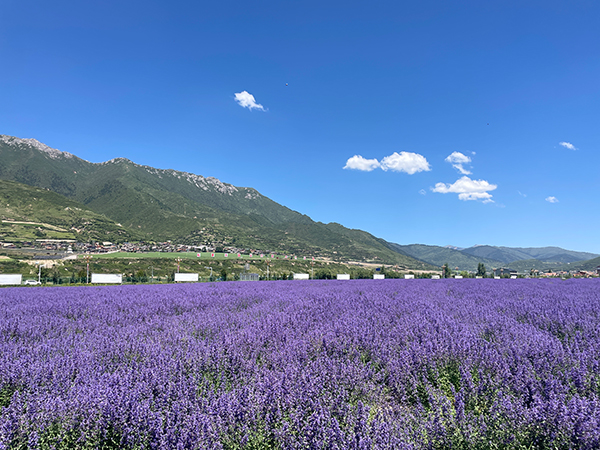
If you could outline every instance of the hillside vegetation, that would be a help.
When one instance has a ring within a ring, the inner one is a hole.
[[[350,230],[340,225],[315,222],[307,216],[280,205],[251,188],[233,186],[217,179],[173,170],[164,170],[136,164],[124,158],[119,158],[99,164],[88,162],[68,153],[53,149],[36,141],[0,135],[0,179],[14,181],[54,192],[80,204],[79,208],[94,212],[121,226],[131,236],[150,241],[162,241],[171,240],[186,244],[224,246],[309,255],[339,260],[394,264],[402,268],[435,269],[431,265],[390,249],[385,241],[361,230]],[[46,223],[53,225],[58,224],[49,219]]]
[[[81,204],[46,189],[38,188],[15,182],[0,180],[0,239],[4,241],[17,241],[43,239],[70,239],[84,241],[94,240],[120,242],[139,238],[139,235],[120,226],[105,216],[92,211]]]
[[[558,263],[570,263],[598,257],[599,255],[591,253],[566,250],[559,247],[520,248],[502,247],[498,247],[486,245],[482,245],[463,249],[462,252],[480,258],[487,258],[499,261],[504,264],[508,264],[515,261],[533,259],[540,261]]]

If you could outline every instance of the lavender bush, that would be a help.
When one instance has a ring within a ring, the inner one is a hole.
[[[600,280],[463,280],[385,280],[234,283],[148,286],[0,289],[0,449],[100,448],[151,449],[600,449]]]

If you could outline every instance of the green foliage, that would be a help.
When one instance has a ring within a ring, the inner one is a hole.
[[[432,384],[443,391],[445,395],[453,400],[454,398],[454,393],[460,390],[461,377],[460,372],[460,365],[458,361],[452,359],[439,365],[436,372],[432,371],[429,374],[429,379]]]
[[[479,276],[485,277],[486,273],[486,269],[484,264],[480,262],[478,265],[476,275]]]
[[[272,431],[269,431],[267,426],[260,422],[253,427],[255,428],[245,433],[241,430],[232,426],[230,433],[222,437],[221,441],[224,450],[276,450],[281,448]]]
[[[16,385],[8,383],[4,385],[0,388],[0,411],[5,407],[9,406],[13,395],[19,389]]]
[[[140,269],[136,271],[135,272],[135,276],[136,280],[134,281],[144,283],[148,282],[148,278],[145,270],[144,269]]]
[[[0,273],[9,274],[11,273],[16,274],[21,274],[25,275],[30,273],[31,267],[30,265],[22,262],[17,261],[13,259],[0,259]]]
[[[447,263],[442,266],[442,277],[445,278],[451,278],[452,276],[452,271],[449,266],[448,263]]]
[[[53,423],[40,435],[39,442],[39,449],[44,450],[56,449],[57,450],[70,450],[75,448],[85,450],[99,449],[100,450],[126,449],[129,447],[124,447],[121,442],[121,434],[115,427],[110,425],[105,430],[93,430],[87,435],[83,435],[75,420],[75,424],[69,424]]]
[[[317,279],[332,279],[336,278],[336,274],[333,274],[330,269],[322,268],[323,269],[319,269],[314,272],[314,278]]]
[[[48,190],[10,181],[0,180],[0,218],[5,222],[0,222],[0,240],[13,241],[44,239],[72,239],[85,242],[94,240],[120,242],[141,238],[140,234],[123,228],[105,216],[92,211],[85,206]]]

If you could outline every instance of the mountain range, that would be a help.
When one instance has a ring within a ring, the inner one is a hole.
[[[92,211],[113,221],[115,225],[144,240],[161,242],[168,240],[197,245],[232,246],[243,249],[255,249],[350,261],[393,264],[403,268],[435,269],[433,266],[391,249],[386,241],[361,230],[352,230],[335,223],[325,224],[278,204],[252,188],[237,187],[214,178],[173,170],[165,170],[136,164],[124,158],[118,158],[102,163],[91,163],[72,154],[51,148],[36,140],[0,135],[0,179],[49,190],[79,204],[79,208]],[[120,237],[111,235],[117,242],[130,239],[129,235]],[[6,220],[16,220],[5,211]]]
[[[501,247],[485,245],[479,245],[463,249],[450,246],[443,247],[417,244],[408,245],[390,244],[392,248],[414,258],[437,266],[441,266],[447,263],[451,269],[466,270],[476,270],[479,263],[483,263],[487,268],[506,268],[526,273],[532,269],[541,271],[550,270],[595,270],[600,264],[599,255],[592,253],[567,250],[557,247],[524,248]]]
[[[1,217],[0,240],[9,240],[18,237],[54,237],[121,242],[134,240],[157,241],[171,240],[186,244],[222,246],[309,255],[336,260],[393,264],[405,269],[435,269],[446,263],[460,270],[474,270],[480,262],[489,267],[507,267],[525,261],[557,266],[598,258],[597,254],[571,251],[556,247],[532,248],[516,248],[482,245],[463,249],[451,246],[443,247],[418,244],[404,245],[388,242],[362,230],[350,229],[336,223],[321,223],[277,203],[249,187],[237,187],[214,178],[168,169],[160,169],[137,164],[125,158],[118,158],[102,163],[90,163],[70,153],[54,149],[36,140],[0,135],[0,208]]]

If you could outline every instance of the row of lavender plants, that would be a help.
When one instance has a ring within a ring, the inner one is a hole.
[[[0,449],[105,448],[137,449],[600,449],[600,282],[596,280],[354,280],[344,281],[247,282],[192,285],[3,289],[0,293]]]

